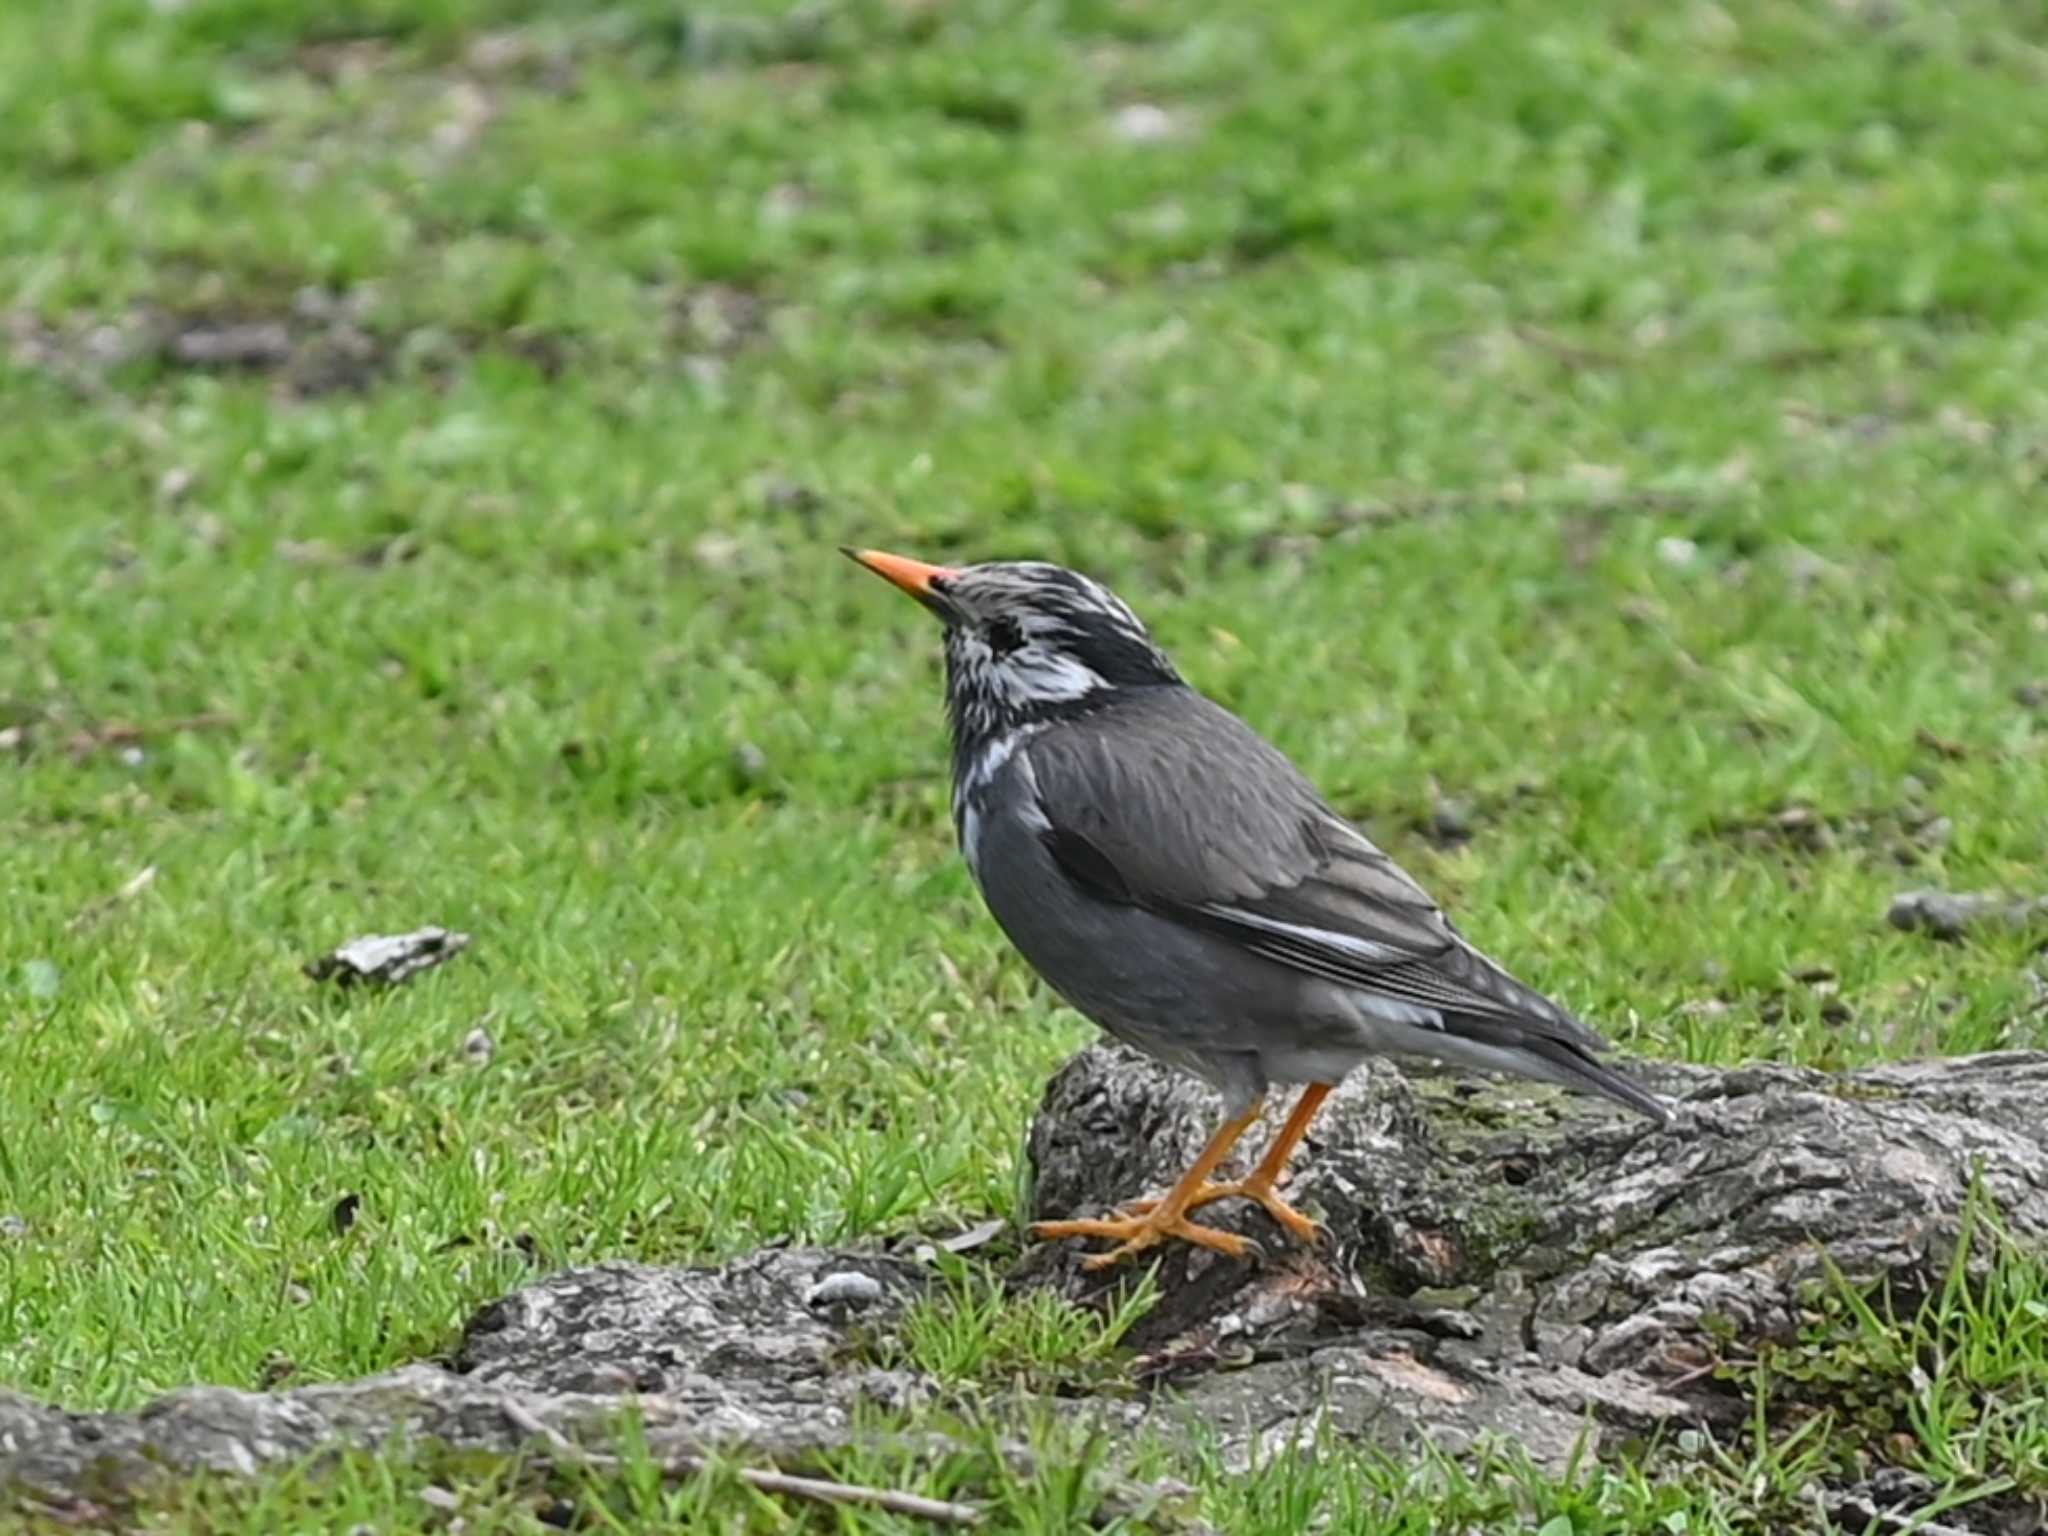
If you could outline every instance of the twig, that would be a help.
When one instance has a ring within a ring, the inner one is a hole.
[[[1627,366],[1632,359],[1615,352],[1574,342],[1534,326],[1524,324],[1513,326],[1513,333],[1525,344],[1548,353],[1570,367],[1577,368],[1605,367],[1610,368]]]
[[[143,723],[109,722],[75,732],[67,742],[68,751],[77,759],[110,747],[135,745],[151,737],[201,730],[227,728],[235,724],[234,718],[223,712],[213,711]]]
[[[76,929],[87,924],[113,908],[140,895],[154,883],[158,872],[153,864],[144,867],[109,896],[99,898],[89,903],[76,914],[66,926],[70,929]]]
[[[1718,1356],[1702,1365],[1687,1371],[1673,1379],[1659,1384],[1659,1389],[1667,1394],[1675,1393],[1723,1368],[1753,1368],[1761,1362],[1753,1359],[1726,1360]]]
[[[946,1525],[970,1527],[980,1524],[981,1512],[971,1505],[933,1499],[911,1493],[790,1474],[777,1471],[743,1467],[735,1469],[740,1480],[762,1492],[831,1503],[862,1505]],[[506,1420],[522,1432],[545,1442],[554,1456],[598,1470],[616,1470],[623,1464],[620,1457],[585,1451],[510,1396],[499,1404]],[[666,1476],[678,1478],[702,1473],[705,1459],[684,1452],[657,1459],[657,1464]]]

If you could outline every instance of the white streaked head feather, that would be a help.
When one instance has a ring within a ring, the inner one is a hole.
[[[984,692],[1002,710],[1023,710],[1036,705],[1064,702],[1081,698],[1107,686],[1104,677],[1071,651],[1052,643],[1053,621],[1038,614],[1020,613],[1013,617],[1024,643],[998,658],[982,631],[963,629],[949,637],[950,656],[962,686]]]
[[[994,562],[954,569],[932,579],[931,604],[945,620],[949,707],[958,743],[972,744],[1012,726],[1066,711],[1085,711],[1125,686],[1179,683],[1178,675],[1129,607],[1101,584],[1082,574],[1040,562]]]

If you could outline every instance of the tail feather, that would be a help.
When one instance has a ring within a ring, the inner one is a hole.
[[[1673,1113],[1663,1101],[1620,1073],[1598,1061],[1575,1042],[1534,1028],[1517,1030],[1496,1020],[1446,1015],[1439,1053],[1449,1058],[1469,1060],[1476,1065],[1552,1083],[1575,1091],[1596,1093],[1620,1103],[1661,1125],[1671,1123]]]

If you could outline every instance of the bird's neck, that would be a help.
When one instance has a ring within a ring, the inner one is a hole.
[[[952,810],[957,829],[961,826],[970,808],[978,806],[1015,754],[1047,727],[1043,722],[1020,725],[970,738],[955,735],[952,765]]]

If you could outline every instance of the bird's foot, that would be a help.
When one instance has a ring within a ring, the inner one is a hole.
[[[1205,1182],[1191,1195],[1186,1208],[1190,1210],[1226,1198],[1240,1197],[1255,1200],[1279,1226],[1305,1245],[1315,1245],[1325,1234],[1325,1228],[1281,1198],[1274,1183],[1255,1177],[1224,1183]],[[1126,1208],[1131,1215],[1144,1215],[1155,1209],[1160,1202],[1148,1199],[1135,1202]]]
[[[1098,1272],[1174,1237],[1239,1259],[1257,1250],[1257,1244],[1240,1236],[1189,1222],[1183,1213],[1165,1214],[1156,1202],[1145,1202],[1145,1211],[1109,1219],[1083,1219],[1034,1223],[1029,1231],[1038,1239],[1101,1238],[1118,1241],[1118,1246],[1106,1252],[1092,1255],[1083,1262],[1083,1268]]]

